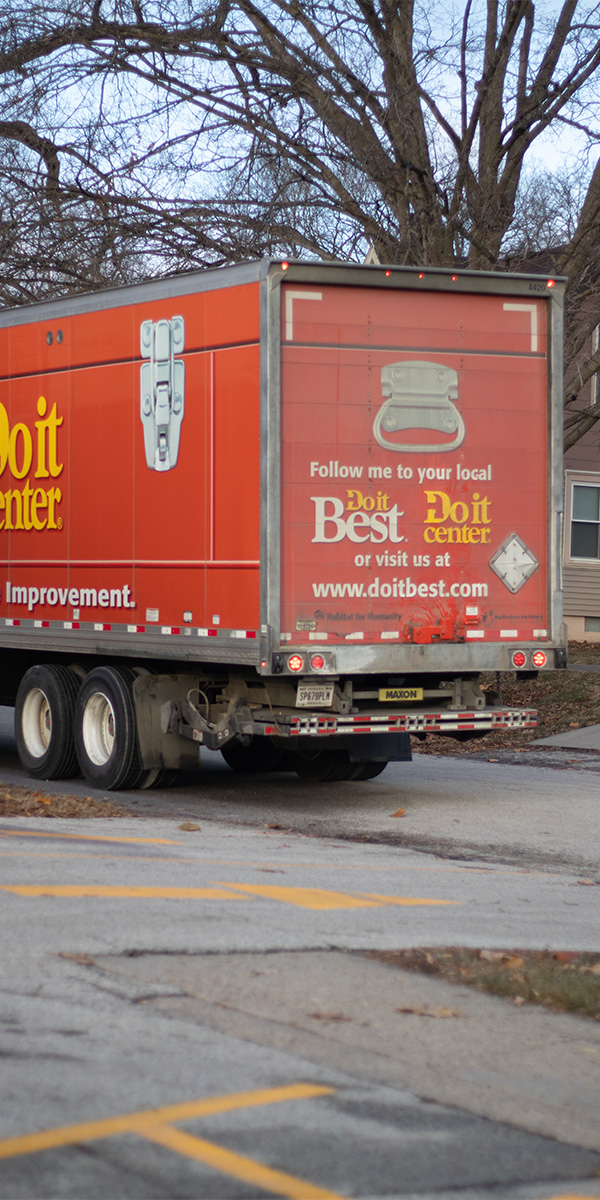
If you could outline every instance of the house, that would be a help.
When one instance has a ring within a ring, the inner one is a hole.
[[[600,423],[597,423],[573,446],[564,453],[564,503],[563,578],[564,616],[570,640],[600,642]],[[574,408],[584,408],[600,400],[600,384],[597,375],[582,390],[575,403]],[[600,343],[599,328],[596,327],[591,345],[585,346],[586,356],[597,351]]]

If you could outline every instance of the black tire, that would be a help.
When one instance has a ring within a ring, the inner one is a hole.
[[[149,777],[144,783],[138,786],[150,789],[166,789],[174,785],[179,779],[182,773],[176,769],[160,768],[149,772]]]
[[[83,775],[91,785],[103,790],[124,790],[142,786],[150,773],[141,766],[137,738],[134,706],[132,696],[132,684],[136,676],[129,668],[102,667],[92,670],[81,686],[75,707],[74,736],[77,758]]]
[[[15,704],[15,737],[20,761],[26,771],[35,778],[48,780],[74,777],[80,772],[74,746],[73,717],[80,680],[71,668],[53,665],[40,665],[29,668],[20,683]]]
[[[302,780],[316,782],[339,782],[350,778],[354,765],[350,763],[347,750],[342,749],[320,748],[314,747],[314,749],[305,749],[295,752],[293,763],[293,768]]]
[[[359,781],[366,781],[377,777],[384,771],[388,764],[387,761],[381,762],[367,762],[355,763],[355,769],[351,777],[352,780]]]
[[[247,745],[240,741],[235,739],[226,744],[220,751],[225,761],[234,771],[244,773],[261,773],[277,770],[283,760],[285,751],[274,744],[266,737],[251,738]]]

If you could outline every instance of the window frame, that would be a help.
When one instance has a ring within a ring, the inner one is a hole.
[[[565,516],[564,539],[564,563],[570,566],[593,567],[600,568],[600,494],[599,498],[599,518],[597,523],[599,534],[598,556],[591,558],[573,556],[571,552],[574,499],[574,486],[594,486],[600,493],[600,471],[594,472],[567,470],[565,474]]]

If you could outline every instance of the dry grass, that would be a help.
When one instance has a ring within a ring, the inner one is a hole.
[[[505,997],[517,1004],[534,1003],[556,1011],[574,1013],[600,1021],[600,954],[574,951],[548,951],[517,950],[501,951],[477,950],[458,947],[434,947],[397,951],[365,952],[367,956],[395,967],[436,976],[448,982]]]

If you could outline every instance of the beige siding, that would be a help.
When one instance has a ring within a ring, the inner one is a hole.
[[[600,563],[596,565],[578,566],[565,565],[563,569],[563,580],[564,612],[565,616],[600,617]]]
[[[600,470],[600,433],[597,426],[591,430],[577,443],[565,453],[564,466],[571,470],[579,470],[589,472],[596,472]]]

